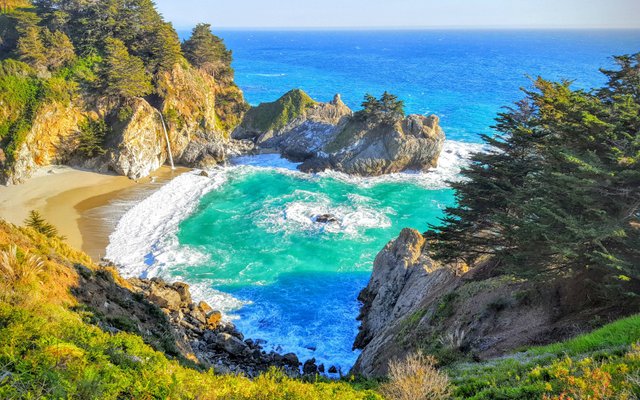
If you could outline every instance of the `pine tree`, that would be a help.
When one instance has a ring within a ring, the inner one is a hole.
[[[103,68],[104,82],[104,91],[106,95],[114,97],[123,98],[141,97],[151,93],[152,89],[151,81],[150,77],[145,70],[144,63],[137,57],[130,55],[125,45],[121,40],[111,38],[106,40],[104,64]]]
[[[219,78],[233,78],[233,71],[230,66],[232,61],[232,52],[225,47],[223,40],[211,33],[211,25],[207,24],[198,24],[193,30],[190,38],[184,42],[182,46],[184,54],[187,59],[192,65],[205,70]]]
[[[55,238],[55,237],[63,239],[63,237],[58,235],[58,231],[56,227],[49,223],[43,218],[39,212],[35,210],[31,210],[28,218],[24,220],[25,225],[46,236],[50,238]]]
[[[157,33],[153,35],[153,48],[152,46],[154,68],[155,72],[169,70],[182,59],[182,53],[180,41],[176,32],[170,23],[161,23],[158,28]]]
[[[44,42],[46,46],[46,64],[49,70],[56,70],[72,62],[75,58],[75,51],[72,43],[68,36],[61,31],[51,32],[48,28],[43,30],[44,34]]]
[[[40,32],[41,28],[36,26],[26,27],[17,44],[17,53],[20,60],[28,64],[37,71],[42,71],[46,70],[47,65],[47,55],[45,50],[45,46],[41,38]]]
[[[483,137],[490,148],[489,152],[475,155],[470,166],[462,172],[465,180],[452,185],[456,192],[457,206],[448,209],[442,225],[431,227],[438,258],[446,260],[462,259],[470,263],[488,254],[510,270],[525,274],[562,270],[571,271],[594,268],[605,276],[640,278],[640,108],[639,55],[617,57],[619,69],[605,72],[610,82],[602,89],[592,92],[571,89],[569,81],[557,83],[537,79],[534,90],[526,92],[526,99],[498,117],[496,127],[497,137]]]

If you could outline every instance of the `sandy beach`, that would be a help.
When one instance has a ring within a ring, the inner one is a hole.
[[[120,216],[131,206],[148,195],[170,179],[188,170],[184,167],[172,170],[168,167],[163,167],[155,172],[149,177],[134,181],[122,176],[104,174],[61,166],[51,166],[43,168],[25,183],[13,186],[0,186],[0,218],[21,226],[31,210],[38,210],[47,221],[55,225],[70,245],[86,252],[98,262],[107,245],[109,236],[115,227]]]

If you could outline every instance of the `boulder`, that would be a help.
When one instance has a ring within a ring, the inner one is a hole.
[[[322,215],[318,215],[313,218],[315,222],[320,223],[329,223],[338,222],[338,220],[334,215],[330,214],[320,214]]]
[[[239,357],[243,355],[245,351],[249,349],[246,343],[237,338],[236,337],[224,332],[216,334],[215,343],[216,347],[217,346],[226,352],[234,356]]]
[[[283,355],[284,362],[289,365],[294,367],[298,367],[300,364],[300,362],[296,354],[292,353],[288,353]]]
[[[313,375],[318,373],[318,365],[317,367],[315,357],[304,362],[303,367],[303,374],[306,375]]]
[[[171,287],[158,285],[152,285],[148,294],[149,299],[160,307],[170,310],[179,310],[182,304],[182,300],[179,293]]]
[[[183,307],[188,307],[192,302],[192,300],[188,284],[180,282],[177,282],[172,285],[173,289],[177,291],[179,293]]]

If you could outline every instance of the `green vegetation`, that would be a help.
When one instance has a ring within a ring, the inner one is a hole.
[[[462,259],[470,264],[483,257],[494,257],[507,270],[526,276],[549,272],[569,273],[590,270],[599,275],[600,287],[640,278],[640,78],[640,54],[617,57],[618,70],[602,72],[610,79],[603,88],[590,92],[571,89],[570,82],[554,83],[538,78],[534,90],[526,92],[526,98],[496,120],[497,137],[484,136],[484,141],[491,147],[489,152],[475,155],[470,166],[461,173],[467,179],[452,185],[456,191],[457,206],[447,209],[443,226],[433,226],[438,258],[449,261]]]
[[[28,218],[24,222],[25,225],[33,229],[37,232],[49,238],[58,238],[62,240],[65,238],[59,236],[57,228],[53,225],[49,223],[43,218],[39,212],[35,210],[31,210]]]
[[[405,114],[404,109],[404,102],[400,100],[396,96],[385,91],[379,100],[367,93],[362,104],[363,109],[357,112],[355,116],[361,120],[373,123],[380,123],[388,125],[393,125],[404,118]]]
[[[103,82],[105,94],[115,97],[125,99],[135,97],[141,97],[151,93],[152,89],[151,79],[145,70],[144,63],[140,58],[130,55],[125,45],[120,39],[110,38],[106,40],[105,55],[105,64],[103,68],[104,78]]]
[[[182,48],[186,58],[193,65],[199,68],[203,68],[217,78],[229,78],[233,79],[233,71],[231,68],[232,56],[232,52],[226,48],[222,39],[212,34],[210,24],[199,24],[193,29],[191,37],[182,44]]]
[[[97,120],[88,119],[80,124],[81,133],[79,139],[79,144],[76,150],[79,154],[90,158],[105,154],[106,152],[104,145],[105,139],[111,130],[104,120],[99,119]]]
[[[279,130],[300,116],[305,114],[307,109],[315,105],[315,101],[299,88],[288,92],[274,102],[268,103],[263,103],[249,111],[243,123],[253,129],[263,132]]]
[[[0,145],[3,149],[9,166],[13,160],[15,153],[23,142],[32,123],[35,113],[43,94],[43,85],[35,76],[34,72],[27,64],[9,59],[0,62],[0,103],[4,104],[0,111]]]
[[[144,398],[201,399],[379,399],[379,395],[369,389],[357,389],[358,383],[335,382],[318,379],[315,383],[292,379],[275,369],[254,380],[232,375],[217,375],[211,371],[205,371],[191,363],[181,363],[150,347],[136,334],[137,328],[126,316],[99,315],[96,320],[106,319],[119,326],[124,331],[114,334],[103,331],[92,323],[91,310],[79,303],[73,292],[82,274],[86,279],[94,275],[104,275],[119,285],[127,285],[114,271],[97,268],[86,255],[70,248],[57,238],[44,236],[32,229],[17,228],[0,220],[0,398],[67,398],[100,399]]]
[[[640,316],[634,316],[613,323],[591,333],[563,342],[548,346],[538,347],[502,358],[481,363],[471,363],[459,364],[446,369],[455,387],[455,398],[464,399],[565,399],[636,399],[640,393]]]

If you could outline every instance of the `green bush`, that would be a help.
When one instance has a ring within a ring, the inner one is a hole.
[[[105,140],[111,130],[104,120],[100,119],[95,120],[91,119],[87,119],[80,124],[80,131],[79,144],[76,150],[79,154],[90,158],[102,155],[106,153],[106,149],[104,148]]]

